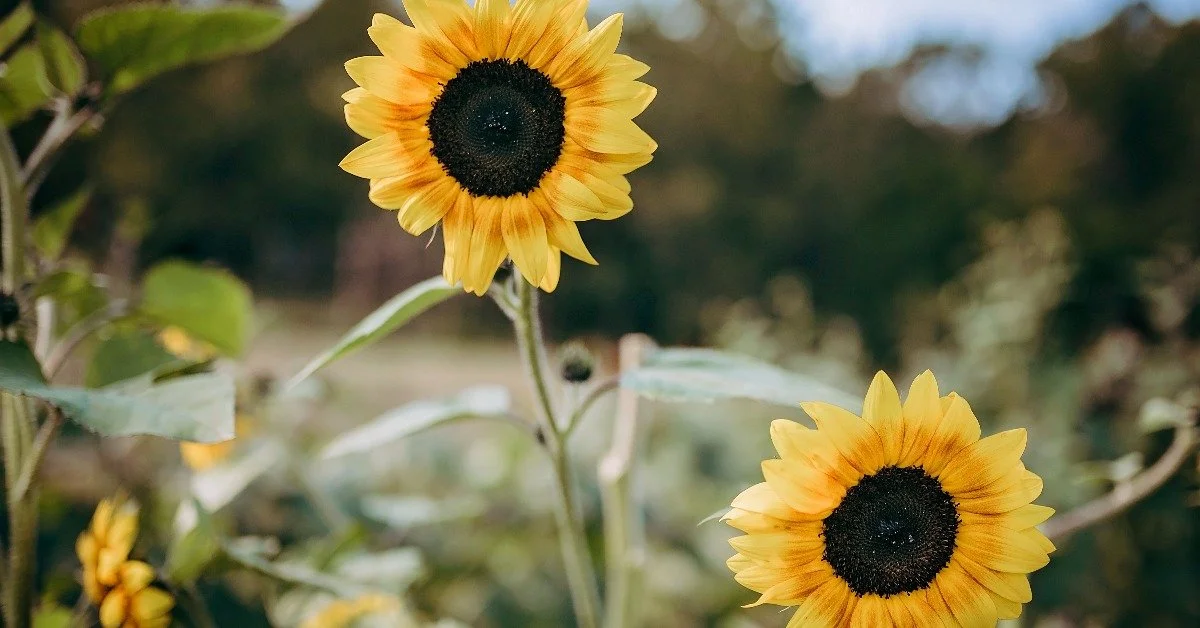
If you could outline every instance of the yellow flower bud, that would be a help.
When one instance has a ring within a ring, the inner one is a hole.
[[[122,588],[131,594],[135,594],[147,588],[154,579],[155,575],[154,570],[149,564],[141,561],[128,561],[120,566],[120,580]]]
[[[131,607],[131,613],[139,628],[143,628],[163,618],[169,617],[170,612],[174,605],[173,596],[163,590],[153,587],[148,587],[140,591],[132,598]]]
[[[104,598],[99,610],[101,625],[105,628],[120,628],[125,621],[129,604],[129,597],[122,589],[118,588],[109,592]]]

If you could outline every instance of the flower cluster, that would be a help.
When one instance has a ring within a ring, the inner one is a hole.
[[[88,598],[99,607],[100,621],[103,628],[164,628],[169,625],[174,601],[170,594],[151,585],[155,577],[154,570],[148,563],[128,559],[138,532],[137,509],[132,503],[103,500],[96,509],[90,527],[78,537],[76,548],[79,559],[83,567],[83,587]]]

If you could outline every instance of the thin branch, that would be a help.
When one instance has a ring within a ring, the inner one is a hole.
[[[637,489],[632,481],[639,448],[641,431],[638,420],[639,398],[634,390],[620,389],[610,449],[602,459],[598,471],[603,506],[608,594],[604,628],[625,628],[635,625],[637,582],[645,562],[645,535]],[[645,351],[654,344],[647,336],[631,333],[619,341],[619,372],[624,373],[640,367]]]
[[[89,315],[70,328],[63,337],[50,351],[44,362],[44,369],[47,379],[52,381],[74,349],[85,340],[104,326],[128,313],[128,307],[124,301],[119,300],[110,303],[108,307],[97,311]]]
[[[65,421],[65,417],[57,407],[50,406],[48,417],[39,430],[19,476],[12,488],[18,500],[24,498],[39,470],[46,453]]]
[[[70,139],[84,126],[96,116],[97,112],[88,106],[74,113],[70,112],[70,102],[63,99],[57,106],[56,116],[30,155],[21,173],[21,180],[24,186],[26,199],[31,199],[48,173],[53,160]]]
[[[1044,534],[1057,544],[1076,533],[1120,513],[1155,491],[1170,479],[1189,458],[1193,448],[1199,440],[1192,424],[1176,427],[1173,441],[1165,453],[1152,465],[1126,482],[1120,483],[1107,494],[1051,519],[1043,527]]]
[[[605,379],[597,383],[590,388],[571,414],[563,431],[564,439],[570,436],[574,430],[593,405],[607,393],[617,389],[620,381],[619,376],[613,376]]]

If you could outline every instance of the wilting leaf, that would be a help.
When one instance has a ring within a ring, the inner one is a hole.
[[[651,399],[675,402],[713,402],[718,400],[741,398],[794,407],[805,401],[822,401],[849,408],[861,405],[861,400],[841,390],[805,376],[751,358],[710,349],[688,348],[667,348],[654,351],[647,356],[641,367],[623,375],[621,385]]]
[[[51,403],[81,426],[105,436],[150,435],[200,442],[221,442],[234,437],[234,383],[226,374],[189,375],[155,383],[149,375],[99,389],[85,389],[47,385],[36,359],[25,343],[0,342],[0,389],[39,398]]]
[[[155,266],[148,271],[143,281],[140,311],[163,325],[175,325],[196,339],[208,342],[223,354],[237,356],[243,351],[252,321],[252,301],[250,291],[242,281],[227,271],[204,267],[180,261],[168,261]]]
[[[33,228],[33,241],[42,257],[50,261],[57,260],[65,249],[72,229],[78,216],[87,205],[91,196],[91,189],[84,188],[61,202],[53,208],[40,216],[35,222]]]
[[[80,46],[89,58],[93,60],[107,77],[111,92],[118,93],[132,89],[148,79],[163,72],[188,65],[256,51],[270,45],[286,32],[287,24],[281,12],[253,6],[225,6],[202,9],[192,9],[166,4],[126,4],[96,11],[85,16],[80,23],[77,38]]]
[[[319,455],[326,459],[367,451],[396,441],[447,421],[474,416],[496,416],[507,412],[510,405],[510,397],[506,388],[498,386],[486,386],[466,390],[449,399],[416,401],[394,409],[369,422],[344,433],[326,446]]]
[[[291,379],[287,387],[293,386],[329,364],[388,335],[416,316],[462,291],[438,277],[418,283],[392,298],[361,321],[346,334],[331,348],[313,360]]]

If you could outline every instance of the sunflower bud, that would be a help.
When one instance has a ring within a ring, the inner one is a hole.
[[[564,346],[560,353],[561,377],[569,383],[578,384],[586,382],[592,377],[595,367],[595,361],[593,355],[582,343],[573,342]]]

